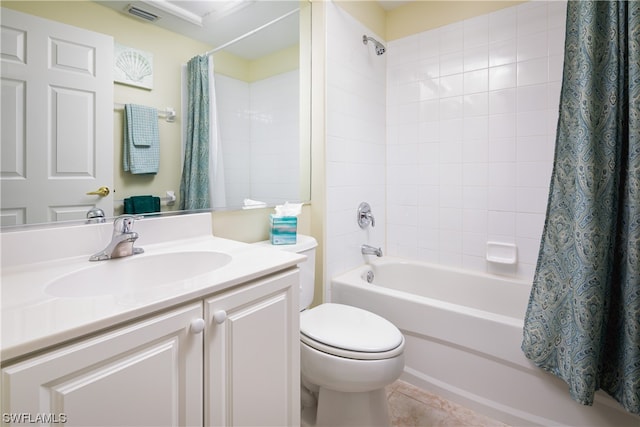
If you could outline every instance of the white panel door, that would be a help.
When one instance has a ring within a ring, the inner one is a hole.
[[[285,273],[205,300],[205,320],[207,324],[205,339],[205,413],[204,420],[205,426],[300,426],[300,388],[298,284],[299,277],[297,273]]]
[[[2,108],[1,137],[1,187],[2,225],[58,221],[85,218],[87,211],[93,207],[102,208],[109,216],[113,210],[113,194],[104,197],[86,194],[102,186],[113,187],[113,79],[112,75],[113,37],[2,8],[1,95]]]
[[[202,331],[192,331],[190,325],[193,320],[202,318],[202,303],[198,302],[153,318],[23,361],[2,370],[3,399],[2,404],[3,422],[13,425],[34,424],[38,417],[58,420],[57,424],[68,426],[202,426],[203,400],[202,384],[203,378],[202,358],[203,346]]]

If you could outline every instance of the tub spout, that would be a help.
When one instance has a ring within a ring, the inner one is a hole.
[[[378,257],[382,257],[382,248],[378,248],[365,244],[364,243],[361,247],[361,251],[363,255],[375,255]]]

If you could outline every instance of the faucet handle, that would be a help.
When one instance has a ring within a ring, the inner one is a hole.
[[[367,202],[363,202],[358,206],[357,217],[357,221],[359,226],[363,229],[370,225],[375,228],[375,219],[371,211],[371,207]]]
[[[104,212],[101,208],[94,207],[87,212],[86,217],[87,218],[86,223],[103,223],[106,221]]]
[[[128,233],[132,231],[135,220],[142,219],[144,216],[126,214],[118,217],[114,220],[114,232],[121,233]]]

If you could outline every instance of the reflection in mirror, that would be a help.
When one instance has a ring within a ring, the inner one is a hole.
[[[224,176],[218,178],[224,180],[225,200],[213,197],[214,207],[239,206],[245,204],[245,199],[272,204],[280,204],[286,201],[301,200],[300,175],[299,83],[299,74],[296,68],[255,82],[246,82],[223,75],[217,75],[215,80],[219,119],[221,149],[224,160]]]
[[[187,114],[184,108],[181,81],[182,66],[194,56],[213,51],[221,149],[225,180],[225,197],[223,202],[214,204],[213,209],[240,209],[245,199],[264,202],[269,205],[290,201],[306,201],[310,199],[310,133],[309,129],[310,99],[310,4],[306,1],[242,1],[238,2],[178,1],[84,1],[4,2],[1,6],[109,36],[116,43],[153,55],[153,83],[150,89],[128,84],[112,83],[112,97],[106,114],[96,114],[95,118],[113,129],[112,164],[113,178],[108,182],[98,182],[95,178],[68,192],[80,193],[83,197],[79,212],[83,215],[101,199],[110,200],[112,208],[105,210],[108,217],[122,213],[124,199],[139,195],[161,196],[163,212],[175,212],[180,202],[167,206],[166,191],[172,191],[179,197],[183,154],[182,143]],[[160,138],[160,165],[158,175],[133,175],[122,170],[124,113],[122,106],[129,103],[155,107],[162,113],[168,106],[176,110],[176,120],[171,123],[160,116],[158,123]],[[146,22],[126,14],[125,8],[131,3],[162,17],[154,23]],[[2,226],[27,223],[27,218],[8,218],[4,215],[5,173],[3,160],[2,183]],[[52,214],[49,208],[45,222],[73,219],[74,213],[65,216]],[[104,186],[112,189],[108,196],[84,195]],[[2,138],[3,157],[7,145],[4,130]],[[11,26],[2,14],[2,26]],[[3,130],[7,116],[3,113]],[[3,51],[3,82],[5,56]],[[35,123],[27,117],[26,123]]]
[[[216,70],[219,64],[226,68],[226,72],[215,72],[214,91],[210,92],[210,102],[202,107],[211,111],[210,146],[218,160],[210,165],[211,205],[215,208],[224,208],[228,206],[259,206],[263,204],[279,204],[289,201],[306,200],[301,197],[300,174],[300,35],[300,22],[299,3],[284,3],[279,5],[283,14],[208,52],[213,57],[208,66]],[[193,193],[195,207],[201,199],[198,195],[205,191],[183,191],[186,180],[184,176],[180,194],[183,199]],[[240,13],[246,14],[244,20],[260,12],[247,6]],[[235,57],[233,69],[228,68],[229,54]],[[199,140],[187,132],[187,141]],[[183,92],[192,96],[187,87],[183,87]],[[195,119],[188,117],[186,121],[194,124]],[[185,206],[190,206],[189,200],[183,200]],[[185,163],[183,174],[188,170]]]

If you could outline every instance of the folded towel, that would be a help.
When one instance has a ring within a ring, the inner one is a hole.
[[[125,116],[123,158],[123,170],[131,172],[133,174],[157,174],[159,167],[159,145],[158,114],[156,108],[132,104],[125,104]]]
[[[149,213],[160,212],[160,198],[155,196],[147,195],[142,196],[134,196],[124,199],[124,214],[140,214]]]
[[[250,199],[244,199],[242,209],[250,209],[263,208],[267,206],[268,205],[264,202]]]

